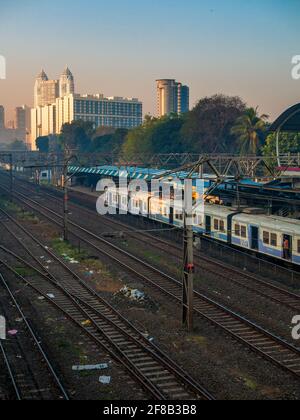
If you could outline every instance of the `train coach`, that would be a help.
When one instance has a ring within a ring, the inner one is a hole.
[[[224,206],[212,204],[206,204],[204,208],[204,212],[196,208],[193,213],[195,234],[202,235],[217,241],[222,242],[235,247],[277,259],[287,261],[296,265],[300,266],[300,220],[292,219],[271,215],[262,214],[262,211],[252,215],[247,209],[239,210]],[[176,202],[166,202],[158,196],[152,196],[147,193],[140,193],[138,197],[131,199],[131,207],[130,211],[134,214],[183,229],[184,219],[182,206],[176,206]],[[108,200],[109,206],[116,207],[120,206],[121,202],[124,206],[128,201],[127,191],[119,195],[117,191],[111,191],[108,196]]]

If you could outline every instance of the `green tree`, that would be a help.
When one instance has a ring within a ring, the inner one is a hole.
[[[126,156],[130,158],[139,153],[147,154],[162,153],[179,153],[184,151],[181,134],[181,129],[184,123],[184,119],[175,114],[174,115],[166,116],[162,118],[155,118],[147,115],[142,126],[130,131],[127,136],[125,143],[122,149]]]
[[[41,136],[36,139],[36,146],[38,150],[42,153],[48,153],[49,151],[49,142],[50,144],[49,137],[47,136]]]
[[[91,139],[94,133],[94,124],[91,122],[87,122],[80,120],[70,123],[64,124],[62,128],[60,138],[63,145],[67,145],[71,149],[77,149],[82,152],[87,152],[91,145],[92,140]]]
[[[118,154],[122,148],[128,133],[128,129],[118,129],[113,131],[111,134],[105,134],[100,136],[94,137],[92,142],[90,151],[92,152],[105,153],[109,153]]]
[[[242,115],[246,108],[245,103],[238,97],[231,97],[223,95],[215,95],[201,99],[192,111],[185,115],[185,122],[183,125],[181,133],[184,143],[184,151],[188,151],[198,153],[232,153],[236,151],[236,146],[235,137],[231,134],[231,129],[238,117]]]
[[[296,134],[292,133],[281,133],[279,139],[279,143],[280,153],[300,153],[300,133]],[[262,149],[264,156],[268,157],[277,156],[276,143],[276,133],[269,135],[266,140],[265,144]]]
[[[248,108],[243,115],[238,118],[235,124],[232,128],[231,133],[236,136],[241,154],[249,154],[247,153],[257,154],[265,139],[265,135],[267,130],[267,121],[269,117],[265,114],[261,115],[258,114],[258,108]]]

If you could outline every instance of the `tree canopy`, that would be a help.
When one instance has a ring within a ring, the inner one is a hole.
[[[246,108],[245,103],[238,97],[233,97],[222,95],[215,95],[211,97],[207,97],[199,101],[195,108],[186,115],[186,120],[181,131],[182,138],[184,139],[184,145],[186,150],[198,153],[231,153],[236,151],[236,137],[230,132],[237,119],[242,115]]]
[[[48,136],[41,136],[36,139],[36,146],[38,150],[42,153],[48,153],[49,151],[49,147],[50,141]]]
[[[300,133],[296,134],[290,133],[281,133],[279,139],[279,143],[280,153],[300,153]],[[276,133],[269,135],[266,140],[265,144],[263,147],[263,155],[269,157],[277,155],[276,144]]]
[[[81,152],[86,152],[90,148],[91,144],[91,139],[93,135],[94,131],[94,124],[91,122],[87,122],[80,120],[70,123],[64,124],[62,128],[60,137],[62,144],[67,146],[71,149],[77,149]]]
[[[201,99],[191,111],[183,115],[172,114],[161,118],[157,118],[147,115],[142,125],[131,130],[108,127],[95,128],[93,122],[77,121],[62,126],[60,138],[61,145],[66,144],[69,148],[76,149],[82,152],[124,154],[130,159],[138,154],[175,153],[220,153],[235,154],[240,153],[245,154],[262,152],[269,155],[277,152],[273,136],[269,136],[266,141],[268,124],[266,115],[259,115],[258,108],[248,108],[240,97],[221,95],[215,95]],[[299,136],[282,135],[281,152],[299,151]],[[40,137],[37,141],[37,147],[41,150],[47,150],[47,139]]]
[[[238,118],[236,122],[231,131],[232,134],[236,136],[241,154],[257,154],[259,150],[263,144],[265,140],[265,136],[267,129],[267,121],[269,117],[265,114],[260,116],[258,113],[258,108],[247,108],[243,115]]]

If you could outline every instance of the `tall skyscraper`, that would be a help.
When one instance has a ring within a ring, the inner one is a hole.
[[[1,104],[0,107],[0,129],[4,129],[5,127],[5,110],[3,106]]]
[[[16,129],[18,129],[26,131],[26,110],[25,106],[21,107],[17,107],[15,110],[15,125]]]
[[[66,67],[60,78],[59,83],[59,97],[61,98],[68,95],[76,93],[75,92],[75,84],[73,75],[69,69],[70,68]]]
[[[157,112],[159,117],[175,113],[179,115],[189,111],[189,87],[182,84],[173,79],[161,79],[157,81]]]
[[[35,82],[34,91],[34,107],[43,106],[54,103],[57,97],[59,97],[59,80],[49,80],[44,70],[42,70],[38,75]]]

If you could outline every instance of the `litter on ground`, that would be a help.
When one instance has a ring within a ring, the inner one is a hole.
[[[18,334],[18,330],[10,330],[9,332],[8,330],[8,335],[13,336],[14,336]]]
[[[80,324],[83,326],[89,326],[93,323],[89,320],[85,320],[87,321],[84,321]]]
[[[102,363],[104,364],[90,365],[85,365],[77,366],[75,364],[72,368],[73,371],[84,371],[101,370],[108,369],[108,367],[109,367],[107,363]]]
[[[14,321],[19,323],[23,322],[23,319],[22,318],[18,318]]]
[[[55,295],[50,293],[46,295],[51,299],[55,299]]]
[[[119,291],[122,293],[122,294],[132,300],[139,302],[143,302],[145,299],[145,293],[140,291],[137,289],[132,289],[126,286]]]
[[[100,376],[99,381],[100,383],[105,384],[110,384],[111,382],[111,377],[109,376]]]

